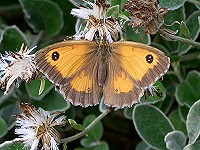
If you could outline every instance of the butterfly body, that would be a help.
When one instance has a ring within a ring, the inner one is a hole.
[[[66,41],[54,44],[44,48],[36,53],[35,61],[37,69],[45,74],[49,80],[59,87],[60,90],[64,97],[69,100],[75,105],[80,105],[84,107],[91,106],[98,104],[103,93],[105,105],[106,104],[113,107],[121,107],[132,106],[132,104],[138,102],[143,94],[145,89],[151,85],[165,73],[169,67],[169,58],[162,52],[152,47],[143,44],[132,42],[114,42],[111,44],[98,44],[94,42],[82,40],[78,41],[72,41]]]

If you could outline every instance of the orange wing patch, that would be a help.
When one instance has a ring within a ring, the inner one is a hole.
[[[143,89],[151,85],[167,71],[169,67],[169,61],[170,61],[168,57],[164,55],[164,53],[160,51],[155,48],[142,44],[133,42],[116,42],[112,44],[111,43],[112,53],[113,57],[116,59],[125,72],[126,72],[130,75],[132,80],[137,87],[139,88],[143,88]]]
[[[43,49],[36,53],[35,62],[36,62],[36,66],[40,71],[46,75],[48,79],[58,86],[65,99],[69,99],[74,105],[80,105],[84,107],[95,105],[99,103],[102,89],[97,83],[97,66],[100,58],[95,55],[96,54],[97,44],[94,42],[79,40],[81,41],[67,41],[54,44],[47,47]]]
[[[76,91],[81,92],[90,93],[92,89],[92,87],[94,83],[93,78],[92,76],[89,76],[83,71],[78,74],[76,78],[72,78],[74,79],[70,82],[70,86],[71,85],[73,89],[76,89]]]
[[[36,60],[35,58],[37,68],[49,78],[54,84],[58,85],[62,84],[66,84],[66,83],[70,77],[71,77],[84,67],[92,57],[93,53],[96,49],[96,45],[94,42],[82,41],[64,41],[66,42],[61,42],[47,47],[41,50],[37,53],[36,54]]]
[[[133,87],[132,80],[131,82],[130,78],[127,77],[124,72],[119,73],[122,75],[118,76],[120,75],[116,76],[114,76],[113,81],[113,90],[115,90],[111,92],[115,92],[113,93],[118,94],[122,92],[123,92],[127,93],[131,91]]]
[[[100,100],[102,91],[102,87],[98,85],[97,80],[97,66],[98,62],[97,60],[95,64],[92,62],[94,62],[92,58],[91,60],[87,65],[86,67],[81,70],[74,76],[69,80],[68,85],[61,85],[60,88],[61,93],[64,95],[65,99],[67,99],[74,105],[80,105],[84,107],[91,106],[98,104]]]
[[[121,107],[121,108],[129,106],[127,107],[129,107],[133,105],[135,103],[139,102],[140,99],[143,94],[143,89],[139,88],[136,88],[133,83],[130,76],[125,72],[113,57],[112,56],[109,60],[108,65],[109,66],[108,69],[109,71],[106,82],[103,88],[104,92],[104,103],[110,106],[115,107]]]

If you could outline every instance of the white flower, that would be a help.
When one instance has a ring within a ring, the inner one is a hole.
[[[37,75],[36,66],[35,68],[34,59],[35,54],[29,54],[35,47],[29,50],[26,46],[24,49],[24,44],[22,44],[22,45],[19,52],[13,53],[9,52],[11,53],[6,52],[5,55],[1,55],[0,53],[0,84],[1,88],[5,88],[6,89],[4,93],[5,94],[9,91],[10,87],[15,80],[19,78],[27,82],[36,77]]]
[[[106,12],[109,7],[109,5],[103,0],[96,0],[95,4],[87,1],[86,2],[91,8],[84,6],[80,6],[80,9],[75,9],[77,8],[72,9],[71,14],[79,18],[85,19],[86,21],[86,25],[83,31],[78,31],[74,36],[74,38],[77,40],[82,39],[91,40],[89,41],[96,40],[107,41],[108,43],[112,43],[113,41],[117,41],[119,37],[122,33],[120,24],[119,23],[115,18],[106,16]]]
[[[103,19],[106,18],[106,14],[105,14],[108,7],[108,5],[103,6],[103,4],[104,4],[106,3],[101,3],[97,0],[97,1],[98,2],[94,3],[88,1],[84,1],[92,7],[92,9],[89,8],[84,6],[81,6],[80,9],[72,9],[71,14],[80,18],[85,19],[89,19],[91,15],[92,16],[95,18],[101,20],[99,19]]]
[[[60,114],[60,112],[52,113],[45,111],[41,108],[37,109],[33,106],[29,104],[25,103],[26,104],[21,103],[20,106],[22,110],[22,114],[21,114],[17,116],[15,134],[18,134],[20,138],[15,139],[15,141],[20,141],[24,143],[26,148],[30,146],[31,150],[36,150],[38,147],[38,143],[42,144],[42,148],[40,149],[49,150],[59,150],[58,145],[60,144],[61,136],[60,134],[54,127],[58,125],[65,125],[67,121],[65,117],[64,116],[58,117]]]

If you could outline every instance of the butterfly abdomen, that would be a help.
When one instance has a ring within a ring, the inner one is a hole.
[[[105,83],[107,76],[107,65],[105,61],[101,60],[100,60],[98,68],[98,85],[103,86]]]
[[[108,67],[107,64],[107,59],[109,59],[109,52],[108,52],[110,49],[109,45],[106,44],[108,43],[101,43],[97,49],[97,52],[98,56],[96,56],[100,58],[99,61],[97,71],[98,72],[97,77],[98,81],[98,85],[103,86],[105,85],[105,80],[106,82],[108,68],[106,67]]]

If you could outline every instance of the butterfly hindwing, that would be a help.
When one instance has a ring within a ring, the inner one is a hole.
[[[98,86],[97,78],[98,60],[93,60],[99,58],[94,57],[90,59],[90,60],[87,64],[82,70],[78,72],[69,80],[69,84],[64,86],[61,85],[60,88],[61,93],[65,96],[63,97],[67,99],[74,105],[80,105],[84,107],[91,106],[98,104],[100,100],[102,92],[102,88],[99,84]]]
[[[109,73],[108,71],[107,79],[104,86],[104,103],[110,106],[115,107],[121,107],[121,108],[129,106],[127,107],[129,107],[133,105],[135,103],[139,102],[140,99],[143,94],[143,89],[139,88],[136,88],[136,87],[132,81],[130,75],[127,74],[120,66],[116,60],[112,56],[108,61],[108,67]]]

